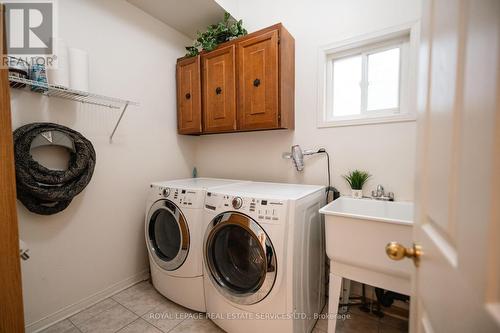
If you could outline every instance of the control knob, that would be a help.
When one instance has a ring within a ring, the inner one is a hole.
[[[162,193],[164,197],[168,197],[170,194],[170,189],[168,188],[164,188],[162,192]]]
[[[241,197],[235,197],[232,201],[232,205],[234,209],[240,209],[242,206],[243,205],[243,201]]]

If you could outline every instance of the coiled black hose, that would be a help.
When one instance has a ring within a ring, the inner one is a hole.
[[[43,215],[50,215],[55,214],[67,208],[73,199],[77,195],[87,186],[91,179],[94,171],[96,160],[96,154],[91,142],[78,132],[67,127],[52,123],[33,123],[22,126],[14,131],[14,142],[16,173],[17,197],[29,211]],[[70,157],[68,169],[63,171],[47,169],[32,158],[30,151],[32,141],[40,134],[49,131],[58,131],[67,135],[73,142],[76,151],[70,153]]]

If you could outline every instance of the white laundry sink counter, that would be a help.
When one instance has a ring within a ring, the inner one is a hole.
[[[326,215],[341,216],[375,221],[402,224],[413,224],[414,203],[410,202],[398,202],[384,201],[369,199],[356,199],[348,197],[341,197],[321,209],[319,212]]]
[[[413,267],[411,260],[394,261],[388,258],[385,251],[385,247],[389,242],[394,241],[409,245],[412,243],[412,234],[414,207],[412,202],[393,202],[368,199],[355,199],[348,197],[341,197],[319,210],[325,217],[326,252],[330,260],[330,308],[333,314],[338,306],[342,277],[374,286],[408,295],[410,294],[410,280]],[[329,320],[329,331],[334,333],[335,325],[335,320]]]

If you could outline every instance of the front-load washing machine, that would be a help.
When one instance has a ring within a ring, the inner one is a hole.
[[[187,308],[202,312],[206,312],[203,285],[202,242],[206,226],[203,222],[202,215],[206,191],[215,189],[219,187],[240,182],[233,180],[202,178],[194,178],[152,183],[146,209],[145,230],[146,242],[149,254],[152,283],[159,292],[171,300]]]
[[[236,184],[207,192],[204,214],[207,226],[205,233],[203,249],[205,270],[204,279],[207,314],[216,324],[229,333],[280,332],[311,332],[325,302],[324,278],[325,255],[324,222],[318,211],[325,204],[326,198],[325,188],[321,186],[263,183],[252,182],[245,184]]]

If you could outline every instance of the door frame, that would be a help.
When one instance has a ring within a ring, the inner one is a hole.
[[[0,231],[0,283],[0,332],[7,332],[11,333],[24,332],[24,320],[19,245],[18,225],[16,203],[16,193],[15,170],[10,101],[10,87],[8,77],[8,69],[0,68]],[[2,43],[0,43],[0,53],[3,57],[6,46],[5,32],[4,5],[0,5],[0,26],[2,37]]]

